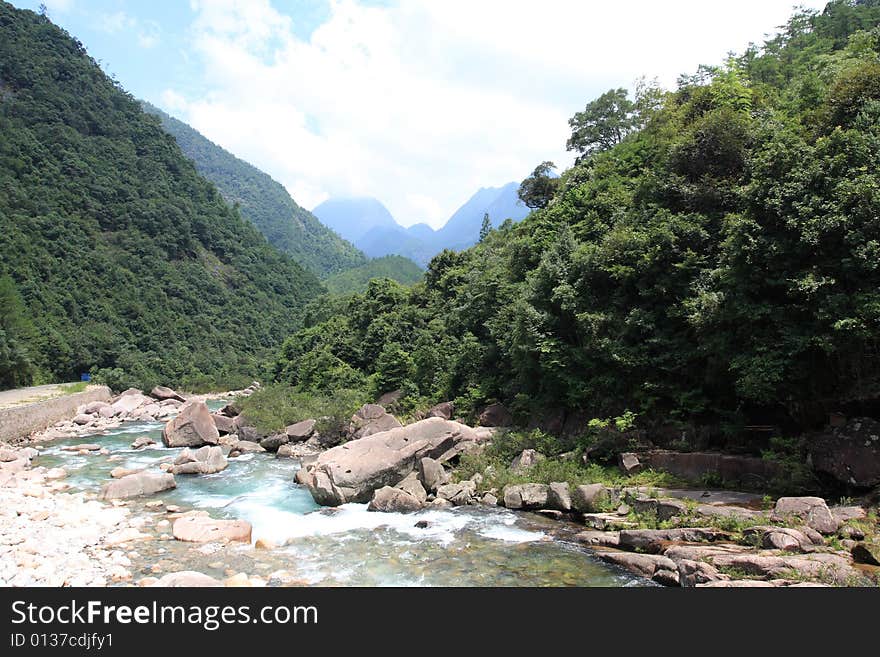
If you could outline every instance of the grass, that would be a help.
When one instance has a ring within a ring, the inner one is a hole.
[[[350,390],[341,390],[329,395],[298,392],[291,387],[280,385],[270,385],[259,390],[249,397],[239,402],[242,414],[260,431],[267,434],[276,433],[291,424],[308,419],[317,419],[316,430],[324,436],[338,435],[347,424],[355,411],[366,402],[363,393]]]
[[[507,485],[527,483],[537,483],[568,482],[572,487],[583,484],[600,483],[610,487],[643,486],[666,487],[680,483],[669,474],[648,470],[632,475],[623,475],[614,468],[603,467],[597,464],[582,465],[577,459],[550,458],[540,461],[530,468],[518,472],[511,469],[508,461],[493,453],[491,448],[482,452],[463,455],[454,475],[458,481],[466,479],[479,472],[484,478],[483,486],[487,488],[496,488],[499,492]]]
[[[63,389],[65,394],[74,394],[78,393],[83,392],[88,388],[89,382],[81,381],[65,385]]]

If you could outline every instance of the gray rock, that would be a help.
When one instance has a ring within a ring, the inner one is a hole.
[[[503,404],[495,403],[486,407],[479,416],[478,421],[479,425],[485,427],[508,427],[513,425],[513,418],[511,414]]]
[[[593,513],[601,511],[603,506],[609,498],[609,493],[607,488],[603,484],[595,483],[596,484],[580,485],[575,487],[572,497],[572,508],[579,512],[586,513]]]
[[[427,493],[419,479],[417,474],[414,471],[394,487],[406,492],[415,498],[419,503],[423,505],[426,503]]]
[[[511,470],[518,473],[521,473],[529,469],[539,462],[546,459],[546,457],[533,449],[527,449],[522,451],[519,455],[515,457],[511,463]]]
[[[229,435],[235,433],[234,419],[214,412],[211,417],[220,435]]]
[[[671,498],[655,499],[656,498],[639,497],[630,499],[630,504],[635,512],[641,514],[650,513],[655,514],[658,520],[663,521],[667,520],[674,516],[681,516],[687,513],[687,505],[683,502],[679,500]]]
[[[439,462],[434,459],[428,458],[421,458],[418,463],[418,475],[425,489],[430,492],[435,492],[439,487],[448,482],[449,476],[445,469]]]
[[[193,451],[186,447],[175,460],[172,471],[173,475],[184,474],[213,474],[227,468],[228,462],[220,446],[205,446]]]
[[[438,417],[445,420],[451,420],[454,412],[454,404],[450,400],[436,405],[429,410],[426,417]]]
[[[216,446],[219,442],[219,434],[207,406],[204,402],[193,402],[182,407],[179,415],[166,424],[163,429],[162,436],[163,443],[168,447],[200,447],[207,444]]]
[[[413,424],[364,437],[327,450],[318,457],[310,473],[311,481],[308,485],[314,498],[319,504],[332,506],[348,502],[368,502],[372,497],[373,491],[384,486],[393,486],[415,470],[416,466],[423,457],[433,458],[445,453],[458,444],[475,440],[474,432],[467,426],[437,418],[430,418]]]
[[[301,442],[309,439],[315,433],[316,420],[312,419],[307,419],[289,426],[286,428],[285,432],[288,438],[292,442]]]
[[[664,570],[677,573],[677,566],[672,560],[662,555],[619,552],[602,552],[598,554],[599,558],[608,563],[612,563],[622,567],[637,575],[652,579],[657,571]]]
[[[858,417],[848,421],[842,426],[810,439],[810,460],[814,469],[834,477],[839,483],[858,488],[871,488],[880,485],[880,420],[864,417]]]
[[[233,519],[213,519],[206,515],[188,515],[176,519],[172,526],[172,533],[175,539],[182,541],[202,543],[220,541],[244,542],[248,544],[251,540],[252,526],[248,521]]]
[[[275,452],[283,445],[289,443],[289,438],[286,433],[282,433],[267,437],[260,441],[260,446],[267,451],[271,452]]]
[[[152,389],[150,395],[156,399],[162,401],[170,400],[175,400],[183,403],[185,400],[179,393],[165,386],[157,386]]]
[[[720,580],[724,578],[714,566],[708,563],[686,559],[682,559],[677,562],[677,568],[680,587],[692,587],[709,582]]]
[[[176,487],[176,483],[173,475],[169,473],[139,472],[109,482],[102,487],[99,498],[107,500],[112,499],[120,499],[150,495]]]
[[[571,500],[569,484],[566,482],[554,482],[549,484],[548,493],[548,506],[552,509],[567,512],[571,510]]]
[[[654,553],[662,552],[665,544],[669,542],[689,542],[716,541],[729,538],[729,534],[714,528],[676,528],[672,529],[629,529],[620,531],[620,546],[628,549]]]
[[[376,404],[367,404],[362,407],[352,416],[349,428],[349,435],[351,440],[354,440],[401,427],[401,423],[392,415],[386,412],[385,408]]]
[[[72,419],[73,423],[81,426],[86,425],[92,422],[94,418],[88,414],[79,414]]]
[[[824,499],[817,497],[784,497],[778,499],[771,517],[773,521],[786,521],[794,517],[802,519],[808,526],[822,534],[827,535],[836,533],[840,523],[833,516],[828,508]]]
[[[491,493],[485,493],[480,501],[482,505],[491,506],[496,506],[498,503],[498,498]]]
[[[511,485],[506,486],[502,492],[502,497],[504,501],[504,506],[510,509],[520,509],[533,510],[547,507],[549,491],[549,486],[544,484],[532,483]]]
[[[405,490],[385,486],[373,492],[373,496],[368,506],[368,511],[391,512],[410,512],[419,510],[424,506],[422,502]]]
[[[627,452],[628,453],[622,453],[618,455],[618,461],[620,468],[624,474],[633,474],[638,472],[643,468],[636,454]]]
[[[262,453],[266,451],[260,444],[252,441],[247,441],[239,440],[231,445],[232,449],[241,453]]]
[[[462,481],[464,482],[446,484],[438,488],[437,493],[438,498],[447,500],[456,506],[461,506],[469,504],[476,491],[476,485],[471,481]]]

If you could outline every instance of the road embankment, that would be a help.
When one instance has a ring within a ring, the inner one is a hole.
[[[64,395],[0,410],[0,442],[12,442],[26,438],[33,432],[42,430],[59,421],[75,414],[78,407],[84,404],[96,401],[108,401],[111,397],[111,390],[105,386],[91,386],[86,390],[82,392]]]

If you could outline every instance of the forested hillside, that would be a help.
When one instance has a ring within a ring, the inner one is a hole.
[[[166,131],[174,137],[186,156],[194,162],[199,173],[215,184],[223,197],[232,205],[237,204],[243,217],[253,223],[273,246],[290,255],[298,262],[322,278],[364,264],[367,260],[358,249],[321,223],[316,217],[296,203],[282,185],[263,172],[213,143],[188,125],[168,115],[148,103],[143,103],[147,112],[158,117]]]
[[[366,291],[370,280],[380,278],[387,278],[398,282],[404,285],[411,285],[421,280],[424,272],[410,259],[395,255],[391,255],[373,259],[363,265],[335,275],[325,280],[324,284],[331,293],[338,294],[362,293]]]
[[[4,317],[0,329],[0,380],[6,385],[19,385],[37,379],[78,379],[81,372],[98,371],[115,385],[164,383],[197,386],[223,382],[229,386],[251,373],[254,361],[296,327],[301,304],[321,291],[317,278],[268,245],[262,235],[224,202],[214,185],[204,180],[155,118],[145,115],[138,102],[107,78],[79,42],[41,16],[1,2],[0,13],[0,303],[19,317]]]
[[[799,11],[775,38],[717,66],[702,66],[670,92],[644,85],[633,94],[613,89],[572,118],[569,146],[578,156],[577,164],[556,180],[545,175],[528,189],[549,191],[528,219],[493,230],[479,245],[463,253],[444,252],[431,261],[424,282],[410,290],[381,281],[342,307],[310,313],[310,325],[287,340],[274,365],[278,380],[305,388],[369,385],[376,392],[402,387],[412,400],[458,399],[460,413],[497,398],[509,404],[521,420],[554,406],[584,410],[592,417],[612,417],[630,409],[640,420],[683,426],[690,421],[731,427],[768,421],[802,427],[825,420],[827,411],[880,399],[880,3],[836,0],[821,13]]]

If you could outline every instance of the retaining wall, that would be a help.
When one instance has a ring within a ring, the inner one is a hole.
[[[83,392],[65,395],[16,407],[0,410],[0,442],[10,442],[28,437],[33,432],[42,430],[61,420],[73,417],[77,408],[81,405],[96,401],[108,401],[111,397],[111,390],[105,386],[93,386]]]

